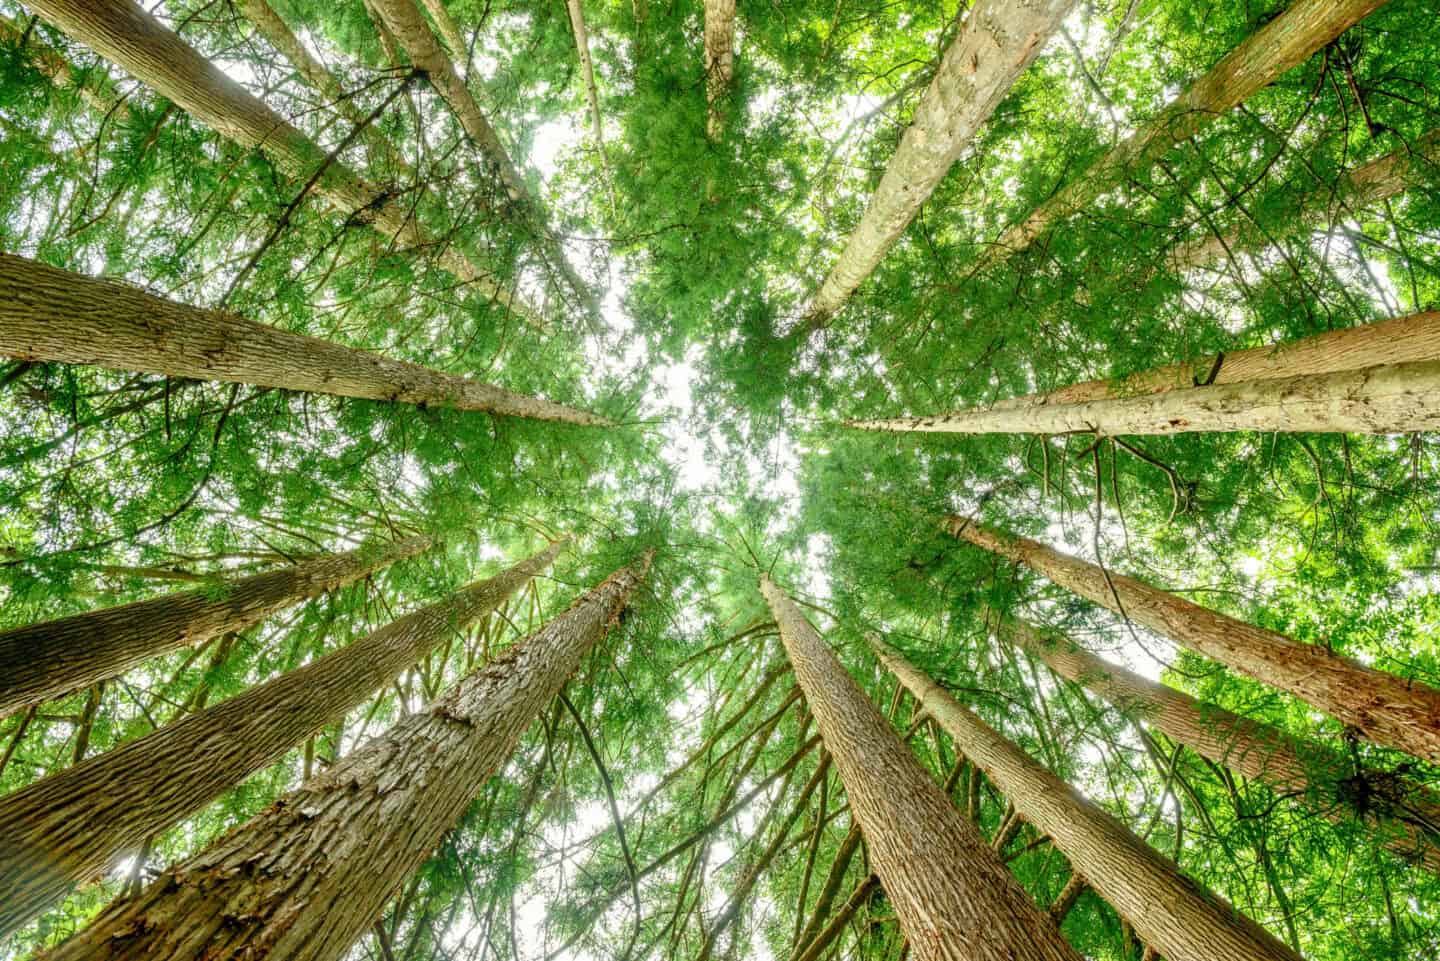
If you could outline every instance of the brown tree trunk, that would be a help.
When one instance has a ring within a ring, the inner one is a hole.
[[[995,265],[1028,248],[1036,239],[1061,220],[1081,210],[1121,182],[1125,175],[1147,169],[1174,146],[1183,142],[1305,60],[1357,22],[1384,5],[1389,0],[1295,0],[1288,8],[1236,47],[1149,122],[1140,127],[1009,229],[980,258],[983,266]]]
[[[544,399],[512,393],[496,386],[265,325],[226,312],[196,308],[153,296],[129,285],[90,278],[0,252],[0,354],[27,360],[72,363],[345,396],[436,406],[592,426],[610,426],[608,419]]]
[[[967,13],[965,22],[944,55],[862,217],[838,259],[807,307],[804,324],[811,330],[826,326],[831,318],[872,273],[973,138],[1074,5],[1074,0],[978,0]]]
[[[1440,800],[1420,785],[1386,772],[1355,768],[1344,756],[1317,742],[1299,739],[1271,725],[1247,719],[1140,676],[1100,658],[1055,633],[1040,630],[1020,620],[1006,620],[996,632],[1001,639],[1037,657],[1061,677],[1085,687],[1135,719],[1150,726],[1204,758],[1269,787],[1278,794],[1297,797],[1334,821],[1358,819],[1370,826],[1383,846],[1407,861],[1419,863],[1432,873],[1440,874]]]
[[[952,695],[879,638],[872,636],[868,640],[881,662],[907,687],[921,705],[952,736],[957,749],[978,766],[1015,808],[1015,813],[1049,836],[1055,846],[1117,912],[1129,921],[1146,944],[1155,944],[1172,961],[1211,961],[1218,956],[1231,960],[1298,961],[1299,956],[1245,915],[1182,874],[1174,862],[1155,851],[1109,813],[1097,807],[958,702]]]
[[[273,613],[362,578],[394,562],[419,554],[433,543],[429,537],[414,537],[389,545],[369,545],[355,551],[308,560],[300,564],[236,580],[222,586],[177,593],[0,632],[0,717],[27,705],[61,696],[123,673],[149,659],[255,624]]]
[[[707,135],[713,141],[718,141],[723,136],[726,120],[725,100],[729,97],[734,75],[734,52],[736,0],[704,0],[704,63],[708,112],[707,121]]]
[[[0,906],[0,937],[38,915],[75,885],[101,873],[121,857],[138,850],[145,840],[173,826],[308,738],[332,724],[465,626],[491,611],[550,564],[565,544],[558,542],[496,576],[473,583],[441,601],[406,616],[335,652],[89,761],[50,776],[0,800],[0,885],[8,895]]]
[[[1354,727],[1375,743],[1402,750],[1432,763],[1440,763],[1440,692],[1417,682],[1368,667],[1325,650],[1208,609],[1140,581],[1050,549],[1030,539],[1002,533],[962,517],[947,517],[945,527],[952,535],[1034,569],[1057,584],[1244,675],[1287,692]]]
[[[414,221],[406,204],[386,200],[386,192],[366,182],[340,162],[328,162],[325,151],[201,55],[132,0],[36,0],[29,6],[72,38],[86,44],[226,138],[248,148],[264,150],[289,176],[303,183],[322,169],[314,188],[342,217],[367,216],[377,231],[411,249],[437,246],[435,239]],[[541,315],[452,246],[446,245],[440,255],[442,266],[540,330],[548,328]]]
[[[1169,390],[1136,396],[1061,405],[1003,406],[931,415],[845,422],[851,428],[884,432],[961,433],[1034,433],[1045,434],[1094,433],[1101,436],[1156,435],[1196,432],[1266,431],[1389,434],[1440,429],[1440,359],[1410,362]]]
[[[219,957],[297,961],[334,961],[344,956],[410,874],[418,868],[457,821],[483,785],[508,758],[524,732],[618,618],[650,565],[650,555],[610,576],[516,647],[466,677],[430,708],[402,719],[386,734],[371,741],[202,852],[170,870],[137,897],[113,903],[85,929],[43,957],[51,961],[75,961],[103,956],[111,960],[194,961]]]
[[[852,814],[865,836],[874,872],[878,875],[916,958],[926,961],[1073,961],[1079,958],[1002,863],[976,829],[960,815],[791,601],[766,575],[759,583],[780,629],[783,642],[817,726],[845,788]]]

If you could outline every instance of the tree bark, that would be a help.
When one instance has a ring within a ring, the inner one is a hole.
[[[1074,4],[1074,0],[977,0],[943,57],[865,211],[839,257],[806,309],[804,324],[811,330],[822,328],[877,267],[1022,72],[1038,54]]]
[[[93,759],[50,776],[0,800],[0,884],[8,895],[0,904],[0,937],[33,919],[75,885],[102,873],[120,858],[139,849],[146,839],[170,828],[345,715],[457,631],[493,610],[550,564],[566,543],[558,542],[496,576],[473,583],[437,603],[407,615],[330,654]]]
[[[707,114],[707,135],[713,141],[719,141],[724,133],[726,118],[725,101],[729,97],[734,75],[734,51],[736,0],[704,0],[704,63],[706,82]]]
[[[1077,956],[972,825],[962,818],[790,599],[763,574],[759,585],[779,626],[784,644],[819,731],[847,792],[852,814],[865,836],[874,873],[878,875],[918,960],[929,961],[1079,961]]]
[[[441,39],[449,51],[453,63],[467,58],[469,48],[449,12],[444,0],[422,0],[424,6],[434,22]]]
[[[236,580],[222,586],[176,593],[0,632],[0,718],[25,706],[58,697],[121,674],[150,659],[251,625],[282,609],[356,581],[395,562],[418,554],[433,543],[429,537],[414,537],[388,545],[372,544],[354,551],[312,559],[296,565]]]
[[[1385,4],[1389,0],[1295,0],[1286,10],[1242,42],[1154,117],[1030,212],[1023,220],[1007,229],[979,258],[983,267],[995,265],[1024,250],[1058,221],[1080,211],[1120,183],[1125,176],[1148,168],[1173,147],[1186,140],[1305,60],[1359,21]]]
[[[1148,725],[1210,761],[1263,784],[1278,794],[1296,797],[1338,823],[1357,818],[1372,828],[1381,844],[1405,860],[1440,876],[1440,800],[1420,785],[1395,774],[1355,767],[1342,755],[1317,742],[1299,739],[1269,724],[1250,720],[1128,671],[1081,648],[1072,641],[1013,618],[997,629],[998,637],[1038,658],[1059,676],[1086,687],[1124,713]]]
[[[314,188],[340,216],[365,218],[383,235],[411,248],[437,247],[437,241],[415,222],[405,204],[390,199],[388,192],[365,181],[339,161],[331,161],[318,145],[201,55],[132,0],[37,0],[29,5],[43,17],[76,40],[87,45],[169,99],[217,133],[245,147],[264,151],[290,176],[303,183],[321,170]],[[445,269],[542,331],[548,327],[540,314],[452,246],[446,245],[438,256]]]
[[[591,122],[591,133],[595,146],[601,157],[602,165],[605,165],[605,152],[603,135],[603,125],[588,38],[588,34],[581,0],[567,0],[567,8],[577,49]]]
[[[299,961],[335,961],[345,955],[397,890],[455,824],[480,789],[508,758],[522,734],[623,612],[635,588],[648,571],[650,553],[634,565],[617,571],[516,647],[466,677],[431,707],[408,717],[204,851],[165,873],[138,897],[113,903],[86,928],[42,958],[48,961],[74,961],[102,956],[112,960],[191,961],[221,957]]]
[[[1060,405],[1003,406],[924,416],[846,421],[848,427],[882,432],[963,433],[1038,433],[1043,434],[1094,433],[1101,436],[1160,435],[1195,432],[1261,431],[1390,434],[1440,429],[1440,359],[1410,362],[1167,390],[1143,395]]]
[[[1061,553],[1028,539],[1000,532],[963,517],[951,516],[944,521],[948,533],[1037,571],[1059,585],[1246,676],[1296,696],[1358,730],[1375,743],[1405,751],[1431,763],[1440,763],[1440,690],[1363,665],[1355,661],[1203,607],[1138,580]]]
[[[7,254],[0,254],[0,354],[28,360],[97,365],[112,368],[361,398],[446,407],[590,426],[611,426],[608,419],[564,405],[510,392],[495,386],[255,322],[227,312],[195,308],[148,294],[126,284],[94,279]]]
[[[1050,837],[1055,846],[1117,912],[1129,921],[1146,944],[1155,944],[1170,961],[1211,961],[1215,958],[1298,961],[1299,955],[1220,898],[1182,874],[1174,862],[1155,851],[1109,813],[1097,807],[958,702],[951,694],[876,636],[868,641],[883,665],[899,679],[954,740],[957,749],[976,764],[1014,806],[1016,814]]]

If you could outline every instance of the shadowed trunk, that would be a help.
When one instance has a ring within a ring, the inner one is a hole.
[[[723,136],[726,120],[725,100],[729,97],[734,76],[734,52],[736,0],[704,0],[704,64],[706,80],[707,118],[707,134],[712,141],[718,141]]]

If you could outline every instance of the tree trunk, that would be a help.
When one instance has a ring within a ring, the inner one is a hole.
[[[1312,374],[1266,378],[1064,405],[1002,406],[935,415],[845,422],[852,428],[886,432],[961,433],[1035,433],[1044,434],[1095,433],[1102,436],[1161,435],[1193,432],[1261,431],[1390,434],[1440,429],[1440,361],[1435,359]]]
[[[567,0],[567,8],[577,49],[591,120],[591,134],[596,148],[605,167],[605,154],[602,119],[598,99],[598,90],[595,82],[593,65],[581,0]]]
[[[236,580],[222,586],[177,593],[0,632],[0,717],[25,706],[58,697],[126,672],[152,658],[252,625],[278,611],[355,581],[398,561],[418,554],[433,543],[429,537],[414,537],[388,545],[369,545],[355,551],[308,560],[300,564]]]
[[[966,16],[964,24],[946,52],[863,215],[836,262],[806,309],[804,324],[811,330],[822,328],[877,267],[1022,72],[1039,53],[1076,0],[977,0]]]
[[[448,49],[453,63],[464,61],[468,57],[469,48],[449,12],[444,0],[422,0],[424,7],[433,20],[443,42]]]
[[[7,254],[0,254],[0,354],[28,360],[97,365],[112,368],[361,398],[446,407],[590,426],[610,426],[605,418],[547,400],[516,394],[495,386],[265,325],[225,312],[196,308],[159,298],[125,284],[94,279]]]
[[[872,863],[918,960],[929,961],[1078,961],[1078,957],[1005,867],[973,825],[963,819],[790,600],[763,574],[759,584],[779,625],[784,644],[819,731],[847,793],[853,815],[865,836]]]
[[[996,633],[1004,640],[1038,658],[1059,676],[1084,686],[1125,713],[1154,728],[1208,760],[1265,785],[1280,795],[1295,796],[1338,823],[1356,817],[1371,827],[1383,845],[1406,861],[1418,863],[1440,876],[1440,798],[1399,775],[1356,767],[1340,754],[1317,742],[1302,740],[1268,724],[1247,719],[1140,676],[1091,654],[1071,641],[1018,620],[1007,620]]]
[[[1018,223],[1005,230],[999,238],[980,258],[982,266],[996,265],[1027,248],[1057,222],[1081,210],[1121,182],[1125,176],[1148,168],[1172,148],[1189,138],[1305,60],[1357,22],[1384,5],[1389,0],[1298,0],[1235,48],[1154,117],[1044,201]]]
[[[31,920],[75,885],[96,876],[156,834],[165,831],[342,717],[458,631],[495,608],[551,563],[565,543],[558,542],[496,576],[473,583],[441,601],[406,616],[337,651],[91,760],[50,776],[0,800],[0,883],[9,895],[0,906],[0,937]]]
[[[1218,956],[1231,960],[1297,961],[1300,957],[1246,916],[1181,873],[1177,865],[1154,850],[1110,814],[1097,807],[958,702],[952,695],[888,645],[871,635],[869,642],[882,663],[907,687],[925,709],[951,735],[958,750],[975,763],[1015,807],[1016,815],[1035,825],[1123,918],[1127,919],[1147,944],[1154,943],[1170,961],[1210,961]]]
[[[113,903],[85,929],[43,957],[53,961],[74,961],[102,956],[112,960],[191,961],[218,957],[296,961],[335,961],[342,958],[465,811],[484,783],[508,758],[523,733],[619,617],[651,563],[649,554],[634,565],[617,571],[519,645],[470,674],[427,710],[411,715],[197,855],[170,870],[137,897]]]
[[[314,188],[341,217],[366,219],[382,234],[412,249],[441,246],[415,222],[406,204],[391,200],[386,191],[364,181],[342,163],[328,160],[326,152],[131,0],[36,0],[29,6],[76,41],[86,44],[226,138],[248,148],[264,150],[289,176],[303,183],[321,170]],[[444,245],[439,260],[448,271],[537,328],[548,329],[540,314],[452,246]]]
[[[713,141],[719,141],[724,133],[726,118],[725,101],[729,97],[734,75],[734,52],[736,0],[704,0],[704,63],[708,112],[707,121],[707,136]]]
[[[1405,751],[1432,763],[1440,763],[1440,691],[1411,680],[1364,666],[1352,660],[1200,606],[1135,579],[1061,553],[1029,539],[1002,533],[956,515],[944,522],[949,533],[1033,569],[1059,585],[1255,680],[1288,692],[1357,729],[1377,744]]]

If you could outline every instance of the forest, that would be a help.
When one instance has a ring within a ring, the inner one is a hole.
[[[1440,32],[1429,0],[0,0],[0,961],[1431,961],[1440,956]]]

